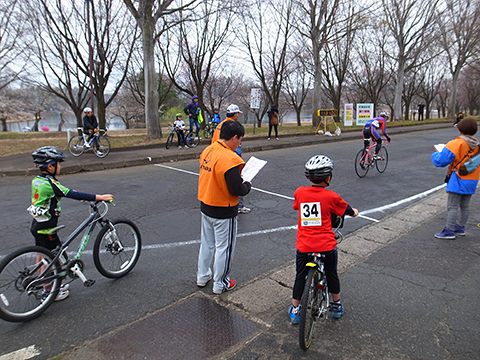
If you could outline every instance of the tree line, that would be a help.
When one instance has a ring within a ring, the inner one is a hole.
[[[162,137],[159,116],[170,106],[177,105],[196,94],[207,117],[216,106],[223,110],[231,101],[249,109],[251,88],[261,88],[264,95],[261,108],[245,113],[253,116],[259,125],[272,103],[279,105],[281,111],[295,111],[300,126],[302,110],[309,109],[313,127],[318,124],[317,109],[328,108],[341,109],[342,103],[373,103],[376,109],[389,110],[393,120],[409,119],[411,110],[420,102],[424,102],[427,119],[435,107],[441,116],[454,116],[459,110],[478,115],[480,104],[480,0],[383,0],[374,3],[349,0],[175,0],[4,0],[5,4],[0,10],[0,117],[4,122],[15,110],[36,113],[46,108],[67,109],[74,113],[80,126],[83,108],[93,102],[101,127],[106,125],[106,110],[109,106],[128,124],[133,119],[143,119],[149,138]]]

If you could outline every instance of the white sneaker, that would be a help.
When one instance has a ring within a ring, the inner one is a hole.
[[[69,291],[67,290],[64,291],[60,290],[59,291],[55,299],[55,301],[59,301],[63,300],[69,296]]]
[[[251,209],[244,206],[245,207],[242,207],[238,209],[238,213],[248,213],[252,210]]]
[[[59,291],[65,291],[69,290],[69,285],[68,283],[66,284],[62,284],[60,287]]]

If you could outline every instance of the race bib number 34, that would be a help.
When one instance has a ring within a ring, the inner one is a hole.
[[[320,202],[312,202],[308,203],[301,203],[301,226],[322,226],[321,211],[321,207]]]

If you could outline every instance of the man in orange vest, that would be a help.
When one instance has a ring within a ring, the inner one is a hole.
[[[243,196],[249,193],[251,189],[251,183],[242,181],[241,171],[246,163],[234,151],[240,144],[244,135],[244,126],[236,121],[230,120],[223,122],[219,140],[215,142],[205,149],[200,156],[200,169],[198,191],[198,198],[201,203],[202,222],[201,231],[201,243],[198,260],[197,285],[203,288],[213,277],[213,294],[219,294],[234,288],[236,284],[229,276],[236,240],[239,196]],[[215,255],[213,271],[210,266]]]

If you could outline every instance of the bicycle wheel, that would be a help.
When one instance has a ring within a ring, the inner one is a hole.
[[[169,149],[173,141],[174,135],[173,131],[172,133],[170,133],[167,139],[166,144],[166,149]]]
[[[191,148],[193,148],[197,146],[199,143],[200,141],[197,136],[196,138],[196,133],[192,131],[193,132],[189,132],[185,137],[186,145]]]
[[[94,142],[93,147],[93,151],[96,156],[100,158],[104,158],[105,157],[109,154],[110,150],[110,143],[108,139],[104,136],[102,135],[103,136],[98,136],[98,137]]]
[[[211,137],[211,127],[210,125],[206,125],[204,130],[203,133],[203,137],[206,139],[210,139]]]
[[[47,249],[37,246],[31,246],[22,248],[3,258],[0,264],[0,318],[7,321],[14,322],[21,322],[31,320],[39,316],[52,304],[58,293],[61,283],[61,278],[55,278],[44,283],[38,283],[34,285],[30,285],[33,281],[38,279],[39,274],[42,267],[51,263],[54,257],[52,253]],[[51,290],[47,297],[42,298],[43,285],[47,285],[51,286]],[[53,275],[57,275],[61,270],[54,264],[47,276]]]
[[[377,155],[382,159],[380,160],[376,160],[375,162],[378,172],[382,173],[386,170],[388,163],[388,152],[385,146],[382,146],[378,154]]]
[[[101,230],[95,242],[93,252],[93,257],[96,268],[103,276],[110,278],[119,278],[124,276],[133,269],[140,256],[141,248],[141,236],[137,227],[132,221],[125,219],[118,219],[111,222],[114,228],[112,230],[109,224],[105,225]]]
[[[68,148],[70,152],[73,156],[77,157],[83,154],[85,150],[83,145],[84,145],[83,137],[78,135],[71,137],[68,143]]]
[[[299,331],[299,342],[301,350],[306,350],[310,347],[313,337],[315,321],[319,314],[319,290],[317,286],[319,279],[319,271],[315,268],[311,268],[306,278],[305,285],[301,300]]]
[[[357,175],[361,178],[365,177],[369,170],[369,166],[365,163],[367,156],[367,152],[363,149],[357,153],[355,160],[355,171]]]

